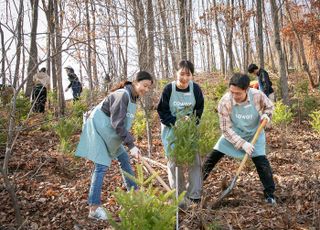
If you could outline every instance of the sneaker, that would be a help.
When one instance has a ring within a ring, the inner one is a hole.
[[[267,201],[265,202],[272,205],[276,205],[276,201],[274,197],[267,197],[265,201]]]
[[[93,219],[100,220],[106,220],[108,219],[107,214],[104,208],[103,207],[99,207],[94,211],[89,211],[89,213],[88,217]]]

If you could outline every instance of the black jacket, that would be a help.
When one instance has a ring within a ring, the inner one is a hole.
[[[268,74],[265,70],[260,68],[259,72],[258,73],[258,78],[259,84],[260,86],[262,91],[268,96],[275,91],[273,89],[272,86],[272,82],[271,82]]]
[[[167,126],[169,126],[174,125],[176,121],[176,117],[171,114],[169,103],[172,91],[172,83],[168,83],[165,87],[162,93],[160,100],[158,104],[157,111],[159,115],[161,123]],[[204,106],[204,99],[200,86],[194,82],[193,83],[193,90],[195,98],[196,103],[193,111],[199,120],[200,120],[201,117],[203,112]],[[183,92],[188,92],[190,91],[189,86],[185,89],[180,89],[176,86],[176,91]]]

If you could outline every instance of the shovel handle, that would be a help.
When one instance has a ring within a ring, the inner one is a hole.
[[[142,160],[143,165],[147,166],[146,167],[151,173],[156,175],[156,178],[159,182],[168,192],[172,190],[170,188],[163,180],[153,168],[141,157],[140,159]]]
[[[259,126],[251,142],[251,143],[253,146],[256,142],[263,128],[264,128],[268,121],[266,120],[268,119],[263,119],[263,120]],[[246,153],[236,173],[236,177],[238,177],[244,166],[249,156],[247,153]]]

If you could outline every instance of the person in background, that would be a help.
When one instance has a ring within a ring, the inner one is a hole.
[[[50,78],[48,74],[46,72],[46,68],[41,68],[40,71],[33,76],[33,85],[34,83],[32,94],[32,104],[34,104],[33,111],[39,113],[44,113],[45,111],[45,105],[47,98],[47,87],[49,86],[50,82]]]
[[[269,76],[268,72],[261,68],[257,68],[259,67],[255,64],[250,64],[248,68],[248,72],[251,74],[255,75],[258,79],[259,88],[273,103],[275,100],[275,96],[274,91],[272,87],[272,83],[269,77]]]
[[[72,88],[73,95],[73,99],[74,101],[79,100],[82,90],[82,85],[77,76],[74,72],[74,69],[70,66],[66,66],[65,69],[67,73],[68,77],[68,79],[70,82],[70,83],[66,89],[65,92],[66,92],[70,89],[68,88]]]
[[[274,196],[275,186],[273,178],[271,166],[266,156],[266,144],[265,131],[261,132],[254,146],[250,142],[255,134],[262,120],[266,119],[269,123],[274,109],[273,103],[269,100],[265,94],[260,91],[249,87],[250,79],[246,74],[235,73],[230,80],[229,85],[229,91],[221,99],[218,105],[218,110],[220,126],[222,133],[222,135],[214,147],[213,151],[208,157],[203,166],[203,180],[206,180],[211,171],[220,160],[226,155],[236,158],[242,159],[246,153],[249,155],[254,163],[260,179],[264,188],[264,194],[266,202],[273,205],[277,203]]]
[[[80,137],[80,141],[77,147],[75,155],[86,158],[94,162],[94,170],[91,179],[88,202],[90,207],[89,214],[89,218],[103,220],[107,220],[107,213],[101,205],[101,194],[104,176],[113,159],[117,159],[120,163],[121,169],[129,174],[134,175],[130,162],[129,156],[124,146],[125,145],[133,157],[138,158],[140,153],[139,148],[135,146],[133,137],[129,132],[135,116],[137,99],[145,95],[150,89],[153,83],[153,78],[147,71],[141,71],[137,73],[133,82],[126,81],[119,83],[105,99],[98,105],[93,110],[86,121]],[[125,176],[124,178],[125,184],[128,190],[132,188],[137,189],[136,183]]]
[[[165,86],[158,104],[157,111],[159,115],[161,123],[161,137],[165,152],[166,157],[168,157],[169,151],[169,138],[173,136],[172,126],[174,126],[177,119],[177,113],[184,113],[178,115],[188,120],[188,116],[195,114],[199,121],[202,115],[204,107],[204,98],[200,86],[192,80],[194,72],[194,64],[187,60],[182,60],[178,65],[178,70],[176,74],[177,79]],[[188,167],[188,184],[186,196],[183,202],[180,203],[180,208],[185,209],[192,202],[199,203],[201,198],[202,182],[200,156],[197,154],[193,164]],[[167,167],[168,175],[170,186],[173,190],[177,187],[176,182],[175,170],[176,166],[175,162],[168,158]],[[184,168],[179,166],[178,175],[178,182],[179,194],[185,190],[186,190],[186,182],[184,176]]]

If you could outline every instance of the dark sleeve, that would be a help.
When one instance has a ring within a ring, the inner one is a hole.
[[[71,83],[67,86],[68,90],[72,85],[72,82],[70,82]]]
[[[134,142],[135,140],[133,136],[127,131],[125,126],[125,122],[129,100],[128,95],[124,92],[117,92],[115,93],[110,95],[110,115],[111,125],[115,130],[116,132],[120,137],[123,142],[123,144],[127,146],[130,149],[134,147]]]
[[[272,84],[269,77],[268,73],[265,71],[263,71],[264,88],[264,92],[266,92],[267,96],[271,91],[271,86]]]
[[[198,119],[200,120],[204,109],[204,99],[202,91],[199,85],[195,83],[194,84],[194,92],[196,103],[194,108],[194,112]]]
[[[161,123],[167,126],[171,126],[175,124],[176,118],[177,117],[173,116],[170,110],[169,102],[170,100],[172,89],[172,85],[171,83],[167,85],[166,85],[163,91],[159,102],[157,107],[157,111],[159,115]]]

